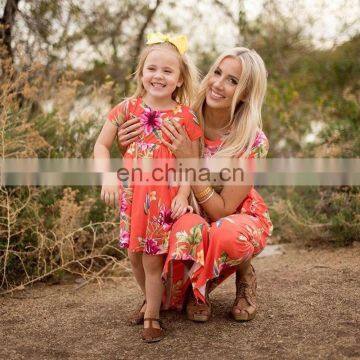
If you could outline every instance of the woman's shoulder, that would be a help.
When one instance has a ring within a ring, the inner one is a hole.
[[[252,158],[262,158],[266,157],[267,154],[269,149],[269,142],[267,138],[267,137],[262,129],[258,129],[253,143],[251,147],[251,149],[249,157]]]

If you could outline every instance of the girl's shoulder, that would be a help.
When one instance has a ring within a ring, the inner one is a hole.
[[[107,117],[109,121],[110,121],[117,126],[119,126],[131,116],[131,114],[132,114],[136,113],[138,106],[139,108],[139,103],[141,103],[141,98],[125,98],[125,99],[113,107],[110,111]]]

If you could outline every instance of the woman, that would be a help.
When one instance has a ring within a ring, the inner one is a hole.
[[[173,225],[169,240],[169,249],[163,275],[167,282],[167,297],[165,308],[181,308],[186,300],[186,306],[188,318],[195,321],[207,321],[211,315],[211,305],[208,294],[227,277],[236,271],[236,296],[231,312],[234,320],[245,321],[253,319],[256,313],[256,276],[250,260],[264,249],[267,237],[271,235],[272,226],[266,206],[263,200],[251,185],[236,185],[232,182],[216,186],[209,183],[191,183],[192,190],[201,208],[201,216],[197,214],[185,214]],[[268,149],[268,141],[261,129],[261,109],[266,90],[266,69],[260,56],[253,50],[237,47],[220,55],[202,81],[198,97],[193,109],[204,127],[204,150],[201,155],[205,157],[250,158],[260,158],[266,156]],[[171,140],[165,143],[177,158],[195,158],[199,156],[198,149],[192,147],[186,132],[175,122],[162,128]],[[119,136],[120,143],[126,145],[137,137],[138,125],[131,122],[128,127],[123,129]],[[140,319],[144,308],[137,314]]]

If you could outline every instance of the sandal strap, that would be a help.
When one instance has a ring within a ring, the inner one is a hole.
[[[149,328],[150,328],[154,327],[152,325],[153,321],[155,321],[159,323],[161,329],[165,329],[162,322],[159,318],[144,318],[144,322],[147,321],[149,321]]]

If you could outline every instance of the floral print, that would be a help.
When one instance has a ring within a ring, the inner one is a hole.
[[[237,266],[260,253],[266,245],[266,240],[271,234],[273,229],[266,204],[253,187],[246,198],[239,206],[235,213],[211,223],[208,218],[193,214],[186,214],[174,223],[169,238],[169,249],[163,272],[163,277],[166,282],[166,299],[163,304],[165,308],[181,309],[189,286],[192,286],[194,294],[199,301],[205,301],[205,291],[207,283],[211,280],[209,290],[210,292],[235,271]],[[268,150],[268,142],[263,132],[259,131],[256,138],[249,158],[265,157]],[[210,157],[218,150],[222,143],[221,139],[212,141],[205,138],[205,156]]]
[[[156,111],[152,110],[149,108],[145,108],[143,113],[140,117],[140,121],[144,128],[144,131],[145,135],[150,135],[153,131],[158,130],[159,130],[162,124],[161,113],[160,111]]]
[[[132,251],[141,252],[152,255],[157,255],[167,253],[168,247],[169,235],[173,222],[171,215],[171,202],[177,192],[178,187],[167,183],[153,183],[149,173],[144,172],[142,182],[119,182],[120,192],[119,204],[120,218],[119,247],[126,248]],[[134,159],[155,159],[157,165],[162,166],[175,158],[169,149],[161,143],[162,138],[168,140],[159,127],[171,119],[177,121],[187,132],[191,140],[195,140],[201,137],[202,133],[195,116],[189,108],[178,104],[173,110],[157,111],[151,109],[139,98],[127,100],[114,107],[108,115],[108,120],[118,127],[124,122],[135,117],[139,118],[144,130],[139,139],[128,146],[124,155],[124,165],[130,173]]]

